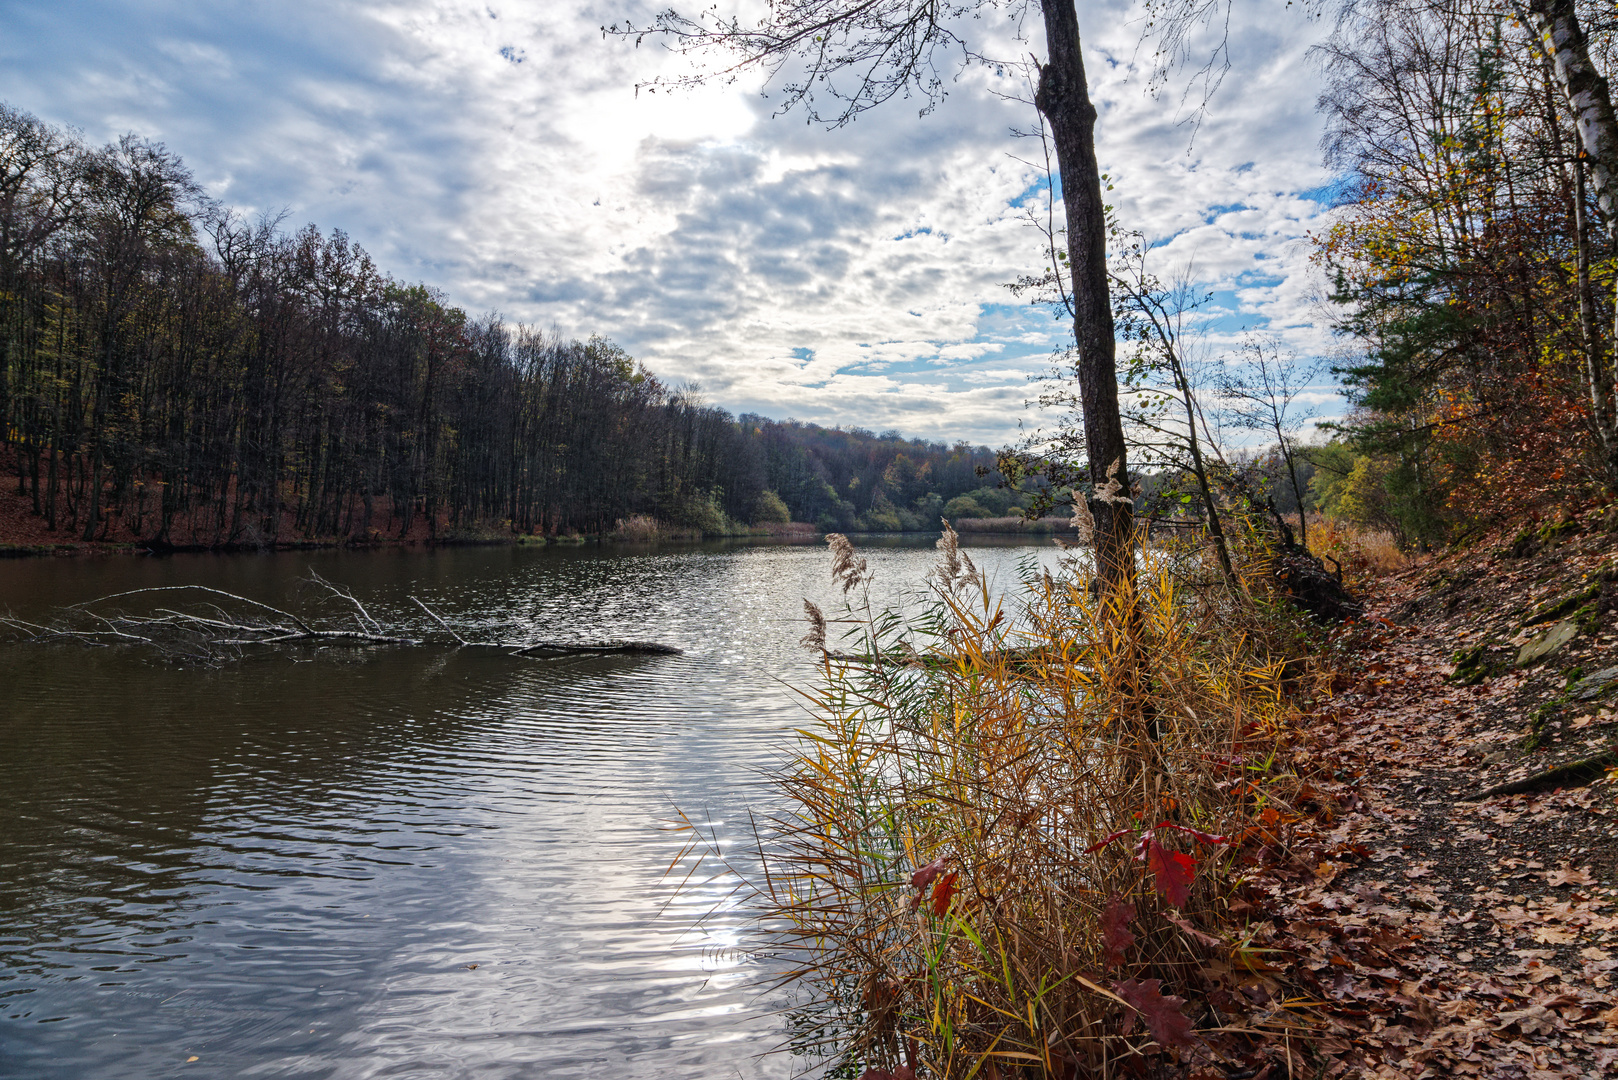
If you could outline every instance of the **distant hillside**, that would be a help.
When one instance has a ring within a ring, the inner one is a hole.
[[[789,519],[841,530],[932,528],[951,500],[983,488],[955,509],[972,518],[1007,512],[989,448],[939,444],[731,414],[668,387],[608,340],[572,341],[452,307],[436,289],[393,280],[341,232],[283,231],[278,220],[248,220],[206,198],[182,161],[162,146],[130,136],[98,149],[9,107],[0,106],[0,428],[19,495],[4,535],[10,543],[105,540],[200,546],[273,545],[306,541],[609,532],[623,519],[649,518],[690,532],[717,533]]]

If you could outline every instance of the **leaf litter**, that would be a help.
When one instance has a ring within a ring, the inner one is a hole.
[[[1327,1031],[1313,1040],[1308,1077],[1531,1078],[1618,1075],[1618,854],[1611,841],[1618,785],[1611,780],[1466,801],[1503,780],[1517,780],[1604,749],[1614,740],[1611,693],[1584,700],[1568,692],[1587,671],[1610,668],[1617,652],[1608,602],[1567,648],[1542,665],[1514,670],[1510,645],[1526,613],[1602,571],[1612,537],[1597,535],[1537,559],[1513,560],[1500,553],[1423,564],[1382,583],[1369,620],[1341,634],[1337,694],[1313,707],[1291,764],[1319,798],[1313,812],[1281,813],[1274,846],[1246,890],[1251,941],[1269,950],[1281,981],[1312,994]],[[1490,670],[1467,686],[1455,678],[1457,646],[1497,656]]]

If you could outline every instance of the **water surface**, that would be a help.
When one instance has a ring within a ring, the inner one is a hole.
[[[0,608],[34,619],[53,607],[131,588],[198,582],[285,607],[309,605],[308,570],[350,586],[376,614],[426,635],[437,630],[407,599],[416,594],[467,632],[505,638],[634,637],[679,646],[684,656],[528,658],[438,644],[398,648],[261,651],[219,668],[175,664],[132,650],[0,645],[0,1077],[695,1077],[792,1075],[808,1063],[760,1053],[781,1042],[778,1002],[758,995],[759,965],[736,948],[746,912],[731,905],[723,882],[677,892],[663,873],[682,841],[669,827],[677,806],[701,818],[723,842],[744,848],[747,812],[773,797],[759,775],[805,716],[789,688],[813,682],[813,664],[797,646],[802,597],[832,605],[827,556],[821,545],[683,548],[473,549],[0,562]],[[934,554],[921,540],[868,548],[882,598],[920,585]],[[972,552],[1003,581],[1040,548],[1021,542]]]

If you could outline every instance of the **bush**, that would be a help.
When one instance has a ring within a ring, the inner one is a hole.
[[[873,506],[861,519],[860,523],[863,531],[876,532],[904,532],[904,524],[901,520],[897,511],[889,503],[879,507]]]
[[[1022,509],[1024,496],[1021,492],[1011,488],[1004,488],[991,485],[979,488],[965,494],[986,510],[991,517],[1006,516]]]
[[[659,526],[655,519],[646,515],[635,515],[627,519],[618,519],[611,538],[622,541],[643,542],[656,541],[659,537]]]
[[[1272,753],[1289,710],[1281,690],[1284,661],[1257,652],[1241,616],[1179,593],[1177,568],[1158,550],[1144,552],[1136,620],[1119,616],[1129,598],[1091,599],[1083,564],[1027,578],[1013,596],[996,597],[946,530],[930,611],[910,622],[857,601],[832,622],[810,604],[810,644],[826,648],[828,626],[855,624],[840,653],[823,652],[822,685],[808,696],[816,717],[775,777],[787,809],[758,826],[764,877],[752,883],[764,953],[793,955],[803,999],[794,1018],[805,1048],[833,1045],[836,1076],[909,1065],[921,1076],[1105,1075],[1107,1063],[1190,1046],[1190,1021],[1173,997],[1215,953],[1181,926],[1215,926],[1236,872],[1231,834],[1247,824],[1243,799],[1263,806],[1268,776],[1244,765]],[[870,576],[846,539],[833,535],[834,577],[858,598]],[[1145,1031],[1117,1004],[1125,995],[1148,1020]],[[1150,689],[1137,675],[1150,656]]]
[[[788,507],[775,491],[766,489],[761,491],[752,508],[751,523],[755,525],[778,524],[790,523],[791,515]]]
[[[679,522],[696,530],[703,535],[723,536],[734,531],[732,522],[724,512],[720,498],[716,493],[711,492],[692,495],[687,499],[678,516]]]
[[[994,515],[970,495],[962,495],[949,500],[944,506],[942,512],[943,517],[951,521],[955,521],[962,518],[988,518]]]
[[[1408,564],[1392,532],[1357,525],[1345,518],[1326,518],[1311,514],[1308,524],[1309,549],[1316,554],[1328,558],[1341,567],[1346,581],[1356,588],[1363,588],[1373,579],[1391,574]]]
[[[1362,453],[1344,443],[1331,443],[1308,451],[1317,468],[1310,482],[1311,499],[1328,518],[1344,519],[1351,524],[1391,534],[1402,547],[1442,541],[1451,527],[1445,516],[1444,493],[1435,489],[1430,477],[1424,480],[1420,469],[1393,456]]]

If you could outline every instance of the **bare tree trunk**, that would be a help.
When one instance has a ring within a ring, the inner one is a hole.
[[[1090,476],[1099,494],[1089,504],[1095,523],[1096,567],[1103,589],[1110,590],[1134,579],[1133,508],[1117,388],[1114,323],[1109,296],[1105,219],[1094,142],[1094,127],[1097,114],[1089,95],[1074,0],[1041,0],[1050,60],[1041,66],[1035,104],[1051,124],[1062,187],[1072,279],[1080,392]]]
[[[1618,120],[1615,116],[1608,84],[1590,58],[1588,41],[1578,21],[1574,0],[1529,0],[1518,6],[1519,17],[1536,33],[1551,60],[1556,77],[1570,106],[1583,150],[1588,157],[1597,199],[1611,230],[1618,234]]]
[[[1603,370],[1601,342],[1596,323],[1589,271],[1590,260],[1588,226],[1585,207],[1586,192],[1583,161],[1577,160],[1572,163],[1575,177],[1574,211],[1577,251],[1577,281],[1581,329],[1584,347],[1586,374],[1594,425],[1610,472],[1618,465],[1618,431],[1614,431],[1612,388],[1607,385]]]
[[[1618,116],[1614,112],[1609,85],[1591,59],[1588,40],[1577,17],[1575,0],[1528,0],[1517,5],[1518,16],[1537,34],[1572,113],[1589,176],[1614,245],[1618,250]],[[1612,407],[1618,358],[1610,354],[1603,370],[1591,370],[1591,390],[1609,483],[1618,484],[1618,419]],[[1613,344],[1618,347],[1618,324],[1614,325]]]

